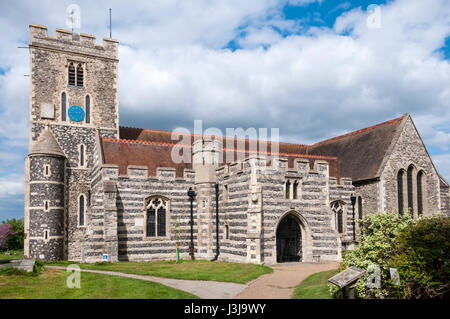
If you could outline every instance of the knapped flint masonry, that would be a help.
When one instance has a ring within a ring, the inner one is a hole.
[[[279,261],[341,260],[341,250],[352,244],[353,224],[350,199],[352,193],[357,197],[355,215],[358,220],[373,212],[380,211],[429,215],[438,211],[449,214],[449,185],[437,172],[411,118],[408,114],[377,125],[311,145],[280,143],[278,153],[273,153],[270,142],[266,152],[248,152],[251,140],[244,140],[246,151],[239,153],[244,159],[239,161],[235,152],[234,162],[221,165],[226,150],[237,148],[239,138],[226,138],[221,142],[209,136],[188,135],[183,150],[193,155],[194,163],[174,163],[171,158],[172,148],[180,141],[172,141],[170,132],[119,126],[118,73],[118,41],[105,38],[102,45],[96,44],[94,36],[83,34],[73,39],[71,31],[56,29],[56,36],[48,36],[46,26],[30,25],[30,151],[25,161],[25,257],[47,260],[101,261],[103,254],[108,254],[109,260],[148,261],[162,259],[176,259],[176,242],[180,244],[180,258],[189,258],[190,232],[189,199],[186,192],[191,186],[196,194],[193,204],[195,258],[213,259],[220,248],[219,260],[258,263],[273,263]],[[215,184],[219,184],[219,245],[217,245]]]

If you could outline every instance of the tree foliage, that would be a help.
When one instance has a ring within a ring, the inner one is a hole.
[[[5,225],[9,225],[12,233],[8,235],[5,239],[4,248],[11,249],[11,250],[16,249],[23,249],[24,241],[24,228],[23,219],[10,219],[12,220],[7,220],[2,222],[2,226],[1,224],[0,227],[8,227]],[[1,239],[1,234],[0,237]],[[1,243],[0,246],[1,248]]]

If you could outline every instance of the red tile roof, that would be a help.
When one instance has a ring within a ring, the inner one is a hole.
[[[398,126],[405,116],[398,118],[316,143],[312,145],[299,144],[280,142],[278,146],[278,152],[273,154],[288,158],[289,167],[293,167],[295,158],[311,159],[309,166],[313,167],[314,160],[324,160],[329,163],[330,175],[338,178],[342,177],[350,177],[355,181],[374,178],[379,167],[394,136]],[[182,177],[184,168],[193,168],[191,163],[175,164],[171,158],[171,151],[174,145],[184,145],[183,147],[190,149],[194,139],[201,135],[185,133],[177,133],[179,138],[171,139],[174,132],[157,130],[126,127],[120,127],[120,139],[102,138],[102,144],[106,163],[119,165],[120,174],[127,174],[127,165],[139,165],[148,166],[150,176],[156,176],[156,167],[171,167],[176,168],[177,176]],[[246,157],[250,152],[250,142],[258,142],[257,140],[223,137],[223,157],[228,150],[234,150],[234,160],[237,160],[238,148],[238,142],[244,141]],[[267,141],[267,152],[256,152],[262,154],[272,155],[271,142]],[[186,144],[181,144],[182,139],[187,137],[191,141]]]

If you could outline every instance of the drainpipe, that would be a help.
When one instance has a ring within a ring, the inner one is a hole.
[[[216,183],[215,185],[216,201],[216,254],[212,261],[216,261],[218,259],[219,253],[219,205],[218,201],[219,195],[219,184]]]

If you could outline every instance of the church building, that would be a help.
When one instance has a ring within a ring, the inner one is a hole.
[[[437,171],[409,113],[376,125],[310,145],[267,142],[267,148],[254,150],[251,145],[259,142],[249,138],[229,137],[180,133],[174,141],[172,132],[119,126],[118,69],[118,41],[104,37],[102,45],[98,45],[94,36],[56,29],[56,36],[49,36],[44,25],[30,25],[30,142],[29,153],[25,160],[25,257],[46,260],[70,260],[83,262],[114,261],[144,261],[176,259],[178,244],[181,258],[189,259],[192,228],[194,258],[263,264],[290,261],[316,262],[341,259],[342,250],[350,248],[357,242],[358,224],[368,214],[381,211],[408,214],[415,218],[440,212],[450,216],[449,184]],[[174,161],[174,153],[189,154],[193,161]],[[233,155],[232,161],[224,160],[230,151]]]

